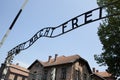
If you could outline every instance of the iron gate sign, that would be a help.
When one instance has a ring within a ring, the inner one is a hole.
[[[7,56],[6,60],[10,60],[14,57],[11,56],[16,55],[19,53],[19,52],[28,48],[36,41],[40,38],[43,37],[54,38],[64,34],[73,30],[89,23],[102,19],[112,16],[115,16],[120,15],[120,13],[116,13],[112,14],[108,15],[110,14],[105,14],[105,10],[104,12],[105,8],[106,8],[110,6],[113,6],[115,4],[120,4],[120,1],[119,0],[117,1],[112,3],[101,7],[99,7],[84,13],[73,18],[60,25],[56,27],[47,27],[42,29],[35,34],[32,38],[25,42],[20,44],[12,49],[8,52],[8,56]],[[93,17],[97,12],[97,16],[95,18]]]

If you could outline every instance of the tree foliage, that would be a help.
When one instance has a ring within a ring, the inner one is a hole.
[[[120,15],[116,16],[112,16],[107,18],[103,20],[98,29],[98,35],[102,45],[103,45],[103,52],[99,55],[94,55],[94,57],[98,64],[102,65],[101,66],[105,65],[103,66],[108,66],[107,70],[105,71],[107,71],[113,74],[113,75],[117,77],[120,76]],[[114,1],[118,1],[117,3],[104,9],[107,14],[106,15],[112,14],[118,12],[116,13],[120,13],[120,0],[97,0],[98,5],[101,6],[108,4]]]

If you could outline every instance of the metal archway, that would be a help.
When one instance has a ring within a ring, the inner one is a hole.
[[[107,5],[102,6],[86,12],[75,17],[71,19],[56,27],[47,27],[40,30],[31,38],[29,40],[18,45],[9,51],[5,61],[4,64],[5,64],[5,68],[3,69],[7,69],[6,65],[11,63],[12,59],[13,61],[14,56],[18,55],[21,51],[26,49],[33,45],[33,43],[35,43],[39,38],[43,37],[54,38],[62,35],[78,28],[89,23],[91,23],[97,21],[101,19],[107,18],[107,17],[120,15],[120,12],[118,13],[104,15],[104,11],[103,13],[104,8],[106,8],[110,6],[113,6],[115,4],[120,4],[120,1],[118,0],[116,1],[111,3]],[[97,12],[99,14],[96,18],[92,18],[93,14],[93,12]],[[83,22],[78,21],[81,19],[83,19]],[[56,32],[59,30],[60,30],[60,32]],[[65,29],[66,27],[67,29],[67,30]],[[85,18],[80,18],[83,17]]]

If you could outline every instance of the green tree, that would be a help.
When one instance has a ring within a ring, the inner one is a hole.
[[[115,76],[117,77],[120,76],[120,15],[118,15],[116,16],[112,16],[107,18],[103,20],[98,29],[98,35],[102,45],[103,45],[103,49],[102,47],[103,52],[99,55],[94,55],[94,57],[97,62],[100,66],[108,66],[107,70],[105,70],[111,73]],[[120,14],[120,0],[97,0],[98,5],[101,6],[108,4],[114,1],[119,1],[116,4],[109,6],[108,7],[104,9],[107,14],[105,15],[115,14],[113,13],[118,13]]]

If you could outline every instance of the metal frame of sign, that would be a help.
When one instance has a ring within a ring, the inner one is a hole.
[[[89,23],[91,23],[97,21],[101,19],[107,18],[107,17],[120,15],[120,13],[116,13],[112,14],[108,15],[110,14],[104,14],[104,9],[110,6],[113,6],[115,4],[120,4],[120,1],[118,0],[116,1],[111,3],[107,5],[102,6],[86,12],[71,19],[56,27],[47,27],[40,30],[31,38],[29,40],[18,45],[9,51],[5,61],[4,63],[7,71],[7,64],[9,67],[9,64],[11,64],[14,57],[15,56],[20,53],[20,51],[24,50],[28,48],[40,38],[43,37],[54,38],[62,35],[66,33],[76,29],[80,27]],[[95,18],[93,18],[93,16],[94,14],[92,13],[98,13],[98,16]]]

